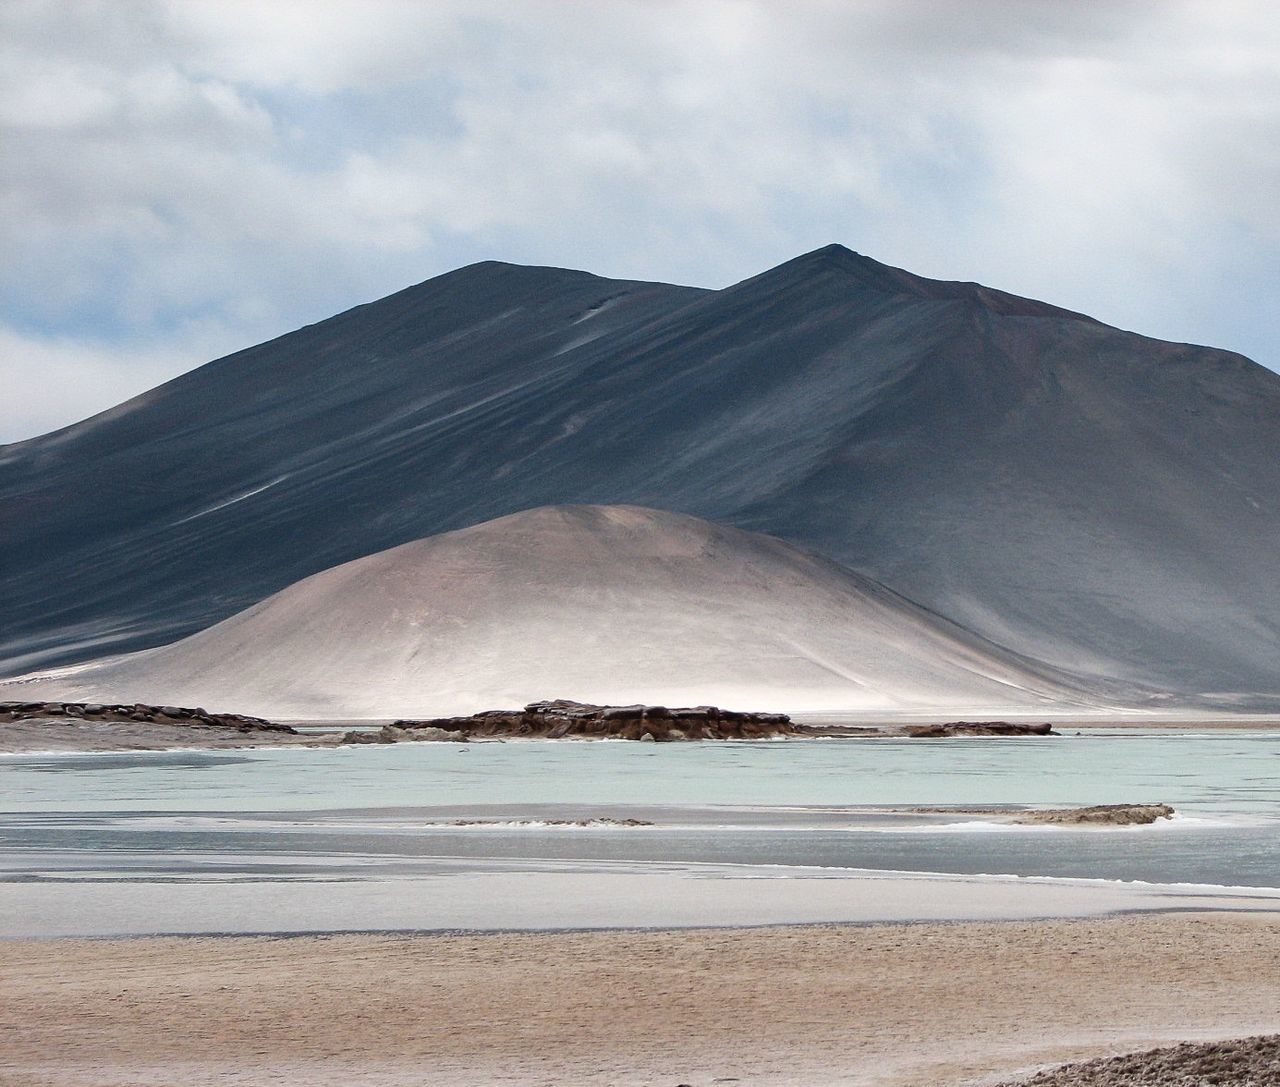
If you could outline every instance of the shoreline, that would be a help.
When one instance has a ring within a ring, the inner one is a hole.
[[[0,946],[45,944],[52,947],[71,944],[154,943],[164,941],[240,941],[301,942],[347,938],[433,940],[437,939],[498,940],[513,937],[528,937],[704,935],[888,929],[903,930],[989,926],[1024,926],[1188,917],[1226,917],[1280,919],[1280,888],[1232,888],[1201,885],[1209,891],[1275,891],[1276,905],[1251,908],[1244,904],[1254,897],[1247,894],[1225,897],[1215,906],[1200,900],[1171,905],[1150,905],[1079,914],[1013,914],[1004,917],[932,916],[915,919],[875,918],[856,920],[813,920],[644,925],[605,924],[586,926],[509,927],[387,928],[360,926],[325,929],[283,930],[266,928],[258,930],[129,932],[96,934],[0,935]]]
[[[456,742],[608,741],[705,743],[915,740],[1058,737],[1082,730],[1168,731],[1277,730],[1280,720],[1262,715],[1100,715],[1012,713],[993,720],[993,715],[801,714],[743,711],[715,707],[605,706],[559,700],[533,703],[516,710],[491,710],[459,718],[274,721],[242,714],[166,705],[59,702],[0,702],[0,754],[89,754],[116,751],[230,750],[284,748],[328,748],[351,745]]]
[[[0,1057],[0,1083],[69,1087],[155,1087],[180,1081],[187,1087],[278,1079],[322,1087],[356,1081],[378,1087],[418,1084],[602,1087],[607,1084],[706,1087],[735,1080],[761,1087],[953,1087],[1016,1081],[1047,1065],[1166,1045],[1274,1033],[1280,1018],[1280,916],[1194,912],[1067,920],[537,933],[386,934],[0,941],[0,965],[10,996],[0,1014],[8,1043]]]
[[[0,723],[0,756],[62,756],[192,751],[327,750],[345,746],[366,746],[370,741],[343,742],[343,736],[364,730],[372,733],[383,727],[372,722],[316,723],[291,721],[291,732],[249,736],[241,731],[172,726],[162,729],[124,727],[118,730],[85,732],[58,721]],[[1142,721],[1122,720],[1103,721],[1052,720],[1054,732],[1045,737],[1032,733],[1003,736],[997,733],[959,732],[944,738],[960,740],[1068,738],[1083,731],[1115,732],[1118,740],[1125,731],[1168,732],[1171,736],[1187,732],[1265,732],[1280,731],[1280,720]],[[684,741],[688,744],[802,744],[832,740],[847,743],[872,743],[907,739],[923,744],[937,741],[937,736],[912,736],[905,732],[871,731],[875,726],[850,723],[848,729],[867,728],[865,735],[811,733],[793,736],[741,737]],[[516,735],[472,738],[469,743],[591,744],[635,742],[615,737],[591,738],[579,736],[549,737]],[[900,726],[920,728],[956,724],[939,718]],[[401,741],[377,746],[396,746],[420,743],[451,742],[440,738]]]

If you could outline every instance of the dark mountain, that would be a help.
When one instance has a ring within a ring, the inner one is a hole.
[[[310,573],[407,541],[539,505],[622,502],[680,511],[769,533],[812,548],[996,643],[1059,668],[1233,705],[1280,699],[1280,377],[1233,353],[1145,339],[1051,306],[969,284],[926,281],[833,245],[719,292],[604,280],[582,273],[486,264],[463,269],[209,365],[78,426],[0,450],[5,591],[0,602],[0,652],[9,672],[167,642],[208,625]]]

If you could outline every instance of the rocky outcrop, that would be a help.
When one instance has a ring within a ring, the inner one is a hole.
[[[470,716],[396,721],[377,730],[349,731],[324,737],[302,737],[293,727],[248,715],[166,705],[89,703],[56,701],[0,702],[0,724],[129,726],[135,733],[149,726],[226,731],[264,740],[292,737],[316,747],[332,744],[380,744],[433,741],[457,742],[514,737],[546,739],[620,739],[647,742],[805,738],[1004,736],[1037,736],[1053,734],[1049,725],[1000,722],[954,722],[942,725],[908,726],[820,726],[794,722],[788,714],[729,710],[713,706],[671,708],[657,705],[604,706],[561,699],[531,703],[519,710],[489,710]]]
[[[1014,1082],[1003,1083],[999,1087],[1198,1087],[1211,1084],[1226,1087],[1273,1087],[1280,1082],[1280,1034],[1203,1043],[1189,1043],[1124,1055],[1062,1065]]]
[[[1047,723],[1015,723],[1003,721],[989,721],[987,722],[955,722],[917,726],[910,726],[903,730],[903,734],[912,738],[946,738],[960,736],[1041,736],[1054,735],[1051,725]]]
[[[1108,826],[1149,825],[1163,818],[1172,818],[1175,813],[1174,807],[1161,803],[1140,803],[1136,804],[1114,804],[1052,809],[1013,809],[1006,807],[949,806],[945,807],[915,807],[906,810],[913,814],[978,816],[1018,825],[1097,825]]]
[[[211,713],[202,708],[193,708],[140,704],[104,704],[54,701],[50,702],[0,702],[0,724],[31,721],[70,722],[90,721],[104,724],[117,723],[147,723],[221,729],[244,733],[266,732],[295,735],[297,731],[290,726],[247,715],[230,713]]]
[[[408,741],[521,737],[551,739],[620,739],[651,742],[740,739],[766,739],[781,736],[809,735],[825,731],[797,725],[786,714],[733,711],[711,706],[672,708],[654,705],[603,706],[564,700],[534,702],[519,710],[491,710],[470,716],[415,720],[399,720],[375,733],[346,733],[344,743],[390,743]]]
[[[1175,809],[1166,804],[1121,804],[1099,805],[1068,809],[1031,810],[1021,813],[1016,821],[1025,824],[1068,825],[1150,825],[1163,818],[1172,818]]]
[[[794,722],[788,714],[738,711],[712,706],[673,708],[655,705],[605,706],[560,699],[530,703],[520,710],[489,710],[470,716],[396,721],[375,732],[347,732],[343,743],[381,743],[521,737],[544,739],[620,739],[645,742],[806,738],[1000,736],[1040,736],[1053,734],[1050,725],[1000,722],[956,722],[940,725],[914,726],[819,726]]]
[[[463,730],[452,730],[427,724],[416,727],[405,727],[408,722],[398,722],[391,725],[386,725],[375,731],[349,731],[343,734],[341,741],[344,744],[385,744],[401,742],[427,742],[432,741],[467,742],[470,738]]]

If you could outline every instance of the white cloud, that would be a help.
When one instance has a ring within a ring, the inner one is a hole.
[[[0,303],[15,327],[40,329],[37,339],[0,343],[5,355],[53,343],[69,353],[82,340],[106,407],[150,371],[122,346],[145,343],[172,360],[188,329],[207,322],[243,339],[288,328],[482,256],[585,267],[599,273],[720,285],[833,239],[928,275],[982,279],[1155,334],[1222,342],[1280,364],[1273,319],[1280,236],[1280,28],[1263,0],[1061,3],[1056,0],[819,0],[782,6],[761,0],[560,0],[513,5],[492,0],[272,0],[260,3],[15,1],[0,8],[0,240],[9,258],[0,270]],[[10,433],[87,411],[87,397],[26,385]],[[1257,296],[1257,321],[1239,300]]]

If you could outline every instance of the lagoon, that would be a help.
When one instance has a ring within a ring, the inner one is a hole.
[[[949,873],[1280,888],[1280,731],[1081,730],[1049,738],[631,744],[623,742],[432,743],[335,748],[7,756],[0,760],[0,880],[11,883],[180,879],[184,881],[367,880],[482,871],[648,869],[704,865],[739,866],[782,878],[790,871]],[[1150,826],[1115,828],[1014,827],[973,816],[901,812],[914,806],[1058,806],[1157,801],[1174,805],[1178,815]],[[649,825],[559,825],[556,820],[629,820]]]

